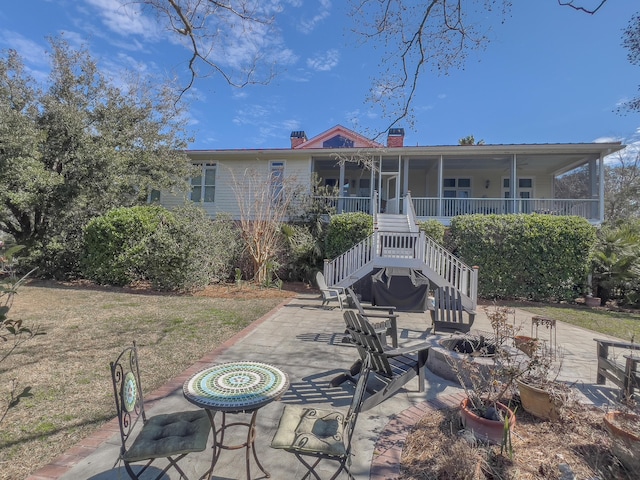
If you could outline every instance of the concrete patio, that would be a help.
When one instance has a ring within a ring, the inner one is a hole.
[[[348,381],[332,389],[329,384],[331,379],[349,367],[358,356],[354,347],[343,342],[344,322],[339,308],[322,308],[320,298],[314,294],[300,294],[260,319],[163,387],[145,398],[148,415],[195,408],[183,398],[182,383],[196,372],[214,363],[236,360],[248,360],[272,363],[289,374],[290,388],[279,402],[272,403],[260,410],[257,419],[256,451],[260,460],[273,479],[301,478],[305,471],[293,455],[269,447],[284,404],[311,404],[326,408],[347,408],[354,388]],[[391,398],[360,415],[354,436],[352,472],[357,479],[378,480],[396,478],[399,471],[399,460],[407,430],[420,416],[431,410],[457,404],[464,395],[458,386],[427,371],[427,385],[424,393],[417,392],[417,379]],[[27,480],[110,480],[128,478],[124,468],[118,464],[119,437],[116,421],[112,422],[42,469],[32,474]],[[583,401],[603,405],[615,400],[618,391],[610,386],[595,385],[596,371],[596,353],[594,337],[607,337],[558,321],[556,330],[558,347],[562,348],[564,360],[560,379],[575,382]],[[427,314],[400,313],[398,320],[400,343],[430,341],[434,338],[426,332],[432,322]],[[243,451],[224,451],[214,470],[213,478],[217,480],[245,479],[244,456]],[[180,463],[191,478],[197,478],[208,469],[212,451],[208,448],[205,452],[190,455]],[[517,310],[515,323],[522,325],[524,335],[529,333],[532,314]],[[473,329],[491,330],[486,314],[480,307]],[[323,462],[319,470],[324,478],[334,463]],[[252,463],[252,478],[264,478],[256,466]],[[166,478],[176,479],[180,476],[171,469]],[[543,327],[538,334],[543,340],[547,334]],[[144,382],[144,357],[140,358],[142,373]],[[235,437],[239,442],[246,433],[240,432]]]

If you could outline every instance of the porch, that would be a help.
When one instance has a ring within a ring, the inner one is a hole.
[[[536,213],[562,216],[567,215],[580,216],[593,223],[600,223],[600,203],[598,199],[504,198],[461,198],[413,197],[412,201],[415,214],[418,220],[437,219],[447,226],[454,216],[468,214],[529,214]],[[375,197],[337,196],[333,197],[316,197],[317,201],[322,203],[326,210],[337,213],[361,212],[373,214],[375,203]],[[403,205],[404,199],[390,202],[383,201],[379,211],[385,213],[406,213]]]
[[[595,224],[604,222],[604,158],[622,147],[618,144],[594,144],[490,145],[423,147],[407,147],[374,151],[342,152],[339,157],[318,154],[311,156],[312,172],[320,181],[319,186],[328,187],[323,193],[331,192],[322,200],[331,212],[405,213],[404,198],[410,191],[416,216],[419,220],[436,219],[447,225],[452,217],[464,214],[530,214],[573,215],[582,217]]]

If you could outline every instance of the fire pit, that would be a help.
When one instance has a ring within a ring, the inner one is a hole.
[[[491,338],[491,335],[473,334],[466,335],[450,335],[434,339],[428,355],[426,366],[432,372],[441,377],[456,383],[460,383],[455,370],[457,365],[465,384],[470,387],[472,386],[469,379],[463,374],[470,369],[462,367],[462,362],[472,362],[483,376],[489,376],[490,369],[495,368],[496,354],[499,348],[506,352],[509,356],[523,357],[512,359],[518,362],[525,362],[529,360],[524,353],[514,348],[503,345],[499,347]]]

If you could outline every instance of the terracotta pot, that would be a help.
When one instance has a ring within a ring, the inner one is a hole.
[[[527,356],[532,357],[535,353],[538,347],[538,339],[533,337],[523,336],[514,336],[514,343],[517,348],[525,353]]]
[[[599,307],[601,304],[601,298],[597,297],[587,296],[583,299],[585,300],[585,305],[589,307]]]
[[[465,398],[461,403],[460,408],[460,416],[464,428],[472,432],[477,439],[498,445],[502,444],[504,436],[504,422],[497,420],[486,419],[473,412],[470,408],[470,402],[469,398]],[[502,403],[496,403],[496,407],[504,413],[509,419],[509,430],[513,431],[516,421],[515,413]]]
[[[640,433],[636,427],[640,422],[640,415],[613,411],[605,414],[603,420],[605,426],[610,436],[612,443],[612,452],[629,471],[634,472],[640,471]],[[625,423],[629,425],[629,429],[625,429]]]
[[[539,418],[552,421],[557,421],[560,416],[559,411],[563,404],[562,399],[552,395],[548,391],[533,386],[519,380],[517,382],[519,390],[522,407],[529,413]]]

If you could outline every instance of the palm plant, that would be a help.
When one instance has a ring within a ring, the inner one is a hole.
[[[598,296],[605,302],[613,298],[623,298],[630,293],[637,292],[640,276],[640,233],[637,225],[631,224],[616,228],[605,227],[600,232],[597,244],[593,254],[592,263],[594,285]]]

